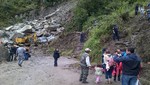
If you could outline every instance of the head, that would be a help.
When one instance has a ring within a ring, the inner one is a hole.
[[[134,53],[135,49],[133,48],[127,48],[126,51],[127,55],[128,54]]]
[[[117,52],[120,53],[121,53],[121,49],[117,49]]]
[[[86,48],[85,51],[86,53],[90,53],[92,51],[88,48]]]
[[[56,50],[55,48],[55,51],[59,51],[58,47]]]
[[[110,54],[110,52],[111,51],[107,50],[106,49],[105,54]]]

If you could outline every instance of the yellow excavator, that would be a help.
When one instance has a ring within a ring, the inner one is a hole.
[[[31,33],[33,34],[27,34],[23,37],[19,37],[15,38],[16,45],[17,44],[27,44],[25,43],[29,44],[36,43],[37,42],[37,38],[36,33]]]

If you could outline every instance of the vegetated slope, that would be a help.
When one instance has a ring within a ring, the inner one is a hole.
[[[89,31],[88,35],[89,35],[88,39],[84,45],[84,47],[88,47],[92,49],[91,55],[92,59],[92,61],[96,61],[97,59],[97,55],[101,53],[101,49],[104,47],[108,47],[112,48],[111,51],[115,51],[115,48],[135,47],[136,47],[136,52],[142,57],[143,61],[147,63],[149,60],[150,62],[149,55],[149,29],[149,24],[146,19],[140,16],[135,16],[134,13],[134,9],[136,4],[139,3],[145,6],[150,2],[147,0],[139,1],[141,0],[135,0],[131,3],[130,1],[118,0],[112,0],[110,3],[109,1],[106,3],[100,2],[98,2],[102,4],[99,10],[97,10],[91,14],[90,15],[91,11],[89,8],[93,6],[91,5],[95,5],[96,7],[96,3],[93,2],[95,1],[88,0],[88,2],[84,2],[84,0],[81,0],[81,4],[79,1],[78,6],[75,10],[74,15],[75,16],[71,24],[73,30],[74,25],[76,27],[75,30],[82,31],[84,31],[88,29]],[[119,28],[121,40],[118,42],[116,42],[112,41],[112,27],[115,23],[116,24],[120,27]],[[142,85],[149,85],[148,82],[149,75],[147,75],[147,77],[142,76],[142,79],[146,80],[147,79],[148,80],[147,83],[142,83]],[[146,69],[143,71],[146,71],[147,73]],[[103,8],[105,9],[100,9]],[[98,0],[94,0],[96,1]]]

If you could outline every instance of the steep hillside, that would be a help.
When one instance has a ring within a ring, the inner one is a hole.
[[[48,12],[49,8],[53,8],[51,7],[56,6],[61,3],[65,1],[68,1],[66,0],[1,0],[0,3],[0,13],[1,11],[0,18],[0,27],[4,27],[10,25],[20,22],[22,22],[24,20],[30,20],[34,18],[35,17],[39,16],[43,16],[45,14],[43,13],[46,9]]]

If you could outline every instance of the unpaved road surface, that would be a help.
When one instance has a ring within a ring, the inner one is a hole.
[[[23,62],[22,68],[18,66],[16,61],[11,62],[7,62],[0,64],[0,85],[85,85],[78,81],[79,79],[80,71],[76,69],[77,70],[69,68],[70,63],[71,64],[78,63],[78,61],[73,59],[69,59],[64,57],[61,57],[58,62],[59,66],[58,67],[54,67],[53,64],[53,58],[51,57],[32,57],[30,60]],[[89,84],[87,85],[98,85],[94,83],[95,79],[95,78],[93,73],[91,71],[90,74],[88,78]],[[107,85],[103,82],[105,82],[104,77],[99,85]],[[114,83],[114,85],[120,85],[115,83]]]

